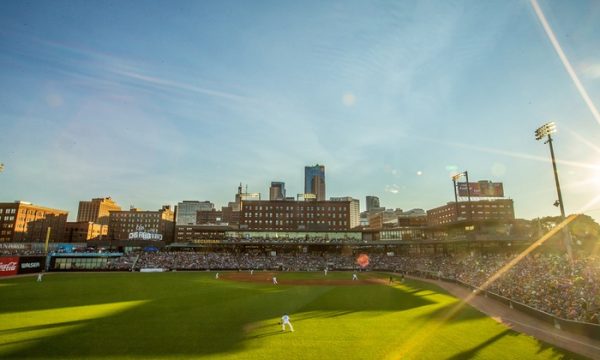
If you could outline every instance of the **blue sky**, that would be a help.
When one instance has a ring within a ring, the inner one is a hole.
[[[93,1],[2,1],[0,7],[0,160],[6,167],[0,175],[0,201],[24,200],[69,211],[74,219],[79,200],[111,195],[120,205],[151,209],[189,199],[210,200],[221,206],[232,200],[239,181],[268,198],[269,181],[285,181],[288,194],[302,193],[304,165],[325,164],[328,196],[352,196],[360,199],[363,208],[365,195],[377,195],[387,208],[432,208],[453,200],[451,173],[467,170],[472,180],[503,181],[506,195],[515,201],[516,217],[525,218],[558,214],[548,146],[534,140],[533,131],[544,122],[555,121],[558,127],[555,146],[567,213],[583,211],[600,220],[600,119],[595,119],[556,53],[529,1],[314,1],[292,2],[270,1]],[[591,100],[598,106],[600,95],[600,2],[540,1],[540,5]]]

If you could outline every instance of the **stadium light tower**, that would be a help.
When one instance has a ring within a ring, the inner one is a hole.
[[[549,122],[536,129],[535,134],[536,140],[541,140],[547,138],[544,142],[549,144],[550,151],[554,175],[557,192],[558,196],[558,200],[554,204],[555,206],[559,206],[561,214],[561,219],[564,221],[566,217],[564,207],[560,186],[557,169],[553,147],[553,141],[551,134],[556,132],[556,126],[554,122]],[[569,259],[572,259],[571,238],[570,233],[568,230],[567,226],[563,227],[565,245]]]
[[[472,216],[471,211],[471,200],[469,183],[468,176],[468,171],[463,171],[465,172],[458,173],[452,176],[453,186],[454,184],[455,205],[456,219],[458,222],[459,218],[458,200],[457,187],[457,181],[461,178],[459,177],[465,176],[466,180],[467,187],[467,191],[469,210],[469,221]]]

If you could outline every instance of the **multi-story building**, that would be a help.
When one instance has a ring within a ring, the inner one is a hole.
[[[240,213],[239,208],[239,206],[237,211],[236,207],[231,205],[231,203],[230,202],[230,206],[224,207],[223,206],[221,211],[222,215],[222,222],[228,224],[232,226],[237,226],[239,225]]]
[[[473,222],[488,221],[511,221],[515,219],[513,199],[495,199],[493,200],[487,200],[450,202],[445,205],[427,211],[428,225],[432,226],[449,224],[461,221],[469,221]]]
[[[233,230],[231,227],[224,225],[177,225],[176,228],[175,241],[179,243],[186,243],[205,244],[218,243],[227,240],[226,232]]]
[[[187,200],[178,203],[176,211],[176,225],[191,225],[196,224],[197,216],[197,211],[210,211],[214,210],[214,204],[209,201],[191,201]]]
[[[331,197],[329,201],[334,201],[349,202],[350,220],[350,229],[354,228],[360,225],[360,204],[359,200],[351,197]]]
[[[317,201],[325,201],[326,199],[325,166],[316,164],[315,166],[305,166],[305,189],[304,193],[308,193],[315,194]]]
[[[45,242],[48,231],[50,231],[49,241],[54,242],[59,242],[63,240],[68,213],[67,211],[43,207],[26,202],[20,201],[16,201],[12,203],[0,203],[0,242]]]
[[[243,202],[240,217],[240,230],[281,231],[346,231],[351,229],[351,211],[352,201],[263,201]]]
[[[279,200],[283,200],[286,198],[285,183],[283,182],[271,182],[270,190],[269,195],[269,199],[270,201]]]
[[[174,214],[169,205],[165,205],[159,211],[144,211],[134,208],[128,211],[114,211],[110,213],[109,232],[109,238],[112,240],[150,240],[172,242],[174,229]]]
[[[103,225],[108,225],[109,221],[109,215],[110,211],[120,211],[121,207],[110,198],[112,197],[105,197],[103,198],[95,198],[90,201],[80,201],[79,204],[77,218],[77,222],[92,222]]]
[[[404,212],[398,216],[398,226],[403,227],[423,227],[427,226],[427,213],[422,209],[411,209],[411,210]]]
[[[383,211],[375,211],[367,212],[368,217],[369,229],[381,229],[387,226],[398,226],[398,219],[403,213],[402,209],[387,209]]]
[[[89,221],[81,221],[77,222],[67,222],[66,227],[64,239],[63,241],[68,242],[83,242],[95,240],[100,240],[108,238],[108,225],[103,225],[99,224]]]
[[[222,211],[218,211],[215,209],[208,211],[209,210],[203,211],[198,211],[197,214],[196,224],[217,224],[222,222],[222,215],[223,215]]]
[[[378,197],[376,196],[366,196],[366,211],[370,211],[377,208],[380,208],[380,202]]]

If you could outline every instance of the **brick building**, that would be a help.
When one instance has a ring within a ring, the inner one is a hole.
[[[109,229],[109,239],[114,240],[148,240],[172,242],[174,230],[174,213],[169,206],[164,206],[159,211],[144,211],[134,208],[128,211],[113,211],[110,214]]]
[[[80,201],[79,204],[77,218],[77,222],[92,222],[103,225],[109,225],[109,217],[110,211],[120,211],[121,207],[110,198],[112,197],[105,197],[103,198],[95,198],[90,201]]]
[[[59,242],[63,240],[68,213],[68,211],[44,207],[21,201],[16,201],[12,203],[0,203],[0,242],[45,242],[47,232],[50,228],[50,242]]]
[[[513,199],[495,199],[493,200],[483,200],[467,202],[468,201],[451,202],[439,207],[427,211],[427,220],[429,226],[433,226],[449,224],[461,221],[470,221],[474,222],[487,221],[511,221],[515,219]]]
[[[76,222],[67,222],[66,227],[64,239],[63,241],[68,242],[83,242],[95,240],[100,240],[108,238],[108,225],[103,225],[99,224],[89,221],[80,221]]]
[[[345,231],[351,229],[351,209],[352,201],[295,201],[285,200],[283,201],[253,201],[243,202],[240,215],[240,230],[281,231]]]

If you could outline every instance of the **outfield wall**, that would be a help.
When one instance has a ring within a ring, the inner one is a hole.
[[[45,267],[46,259],[44,256],[0,256],[0,277],[5,276],[11,276],[21,274],[31,273],[35,273],[43,271]]]

